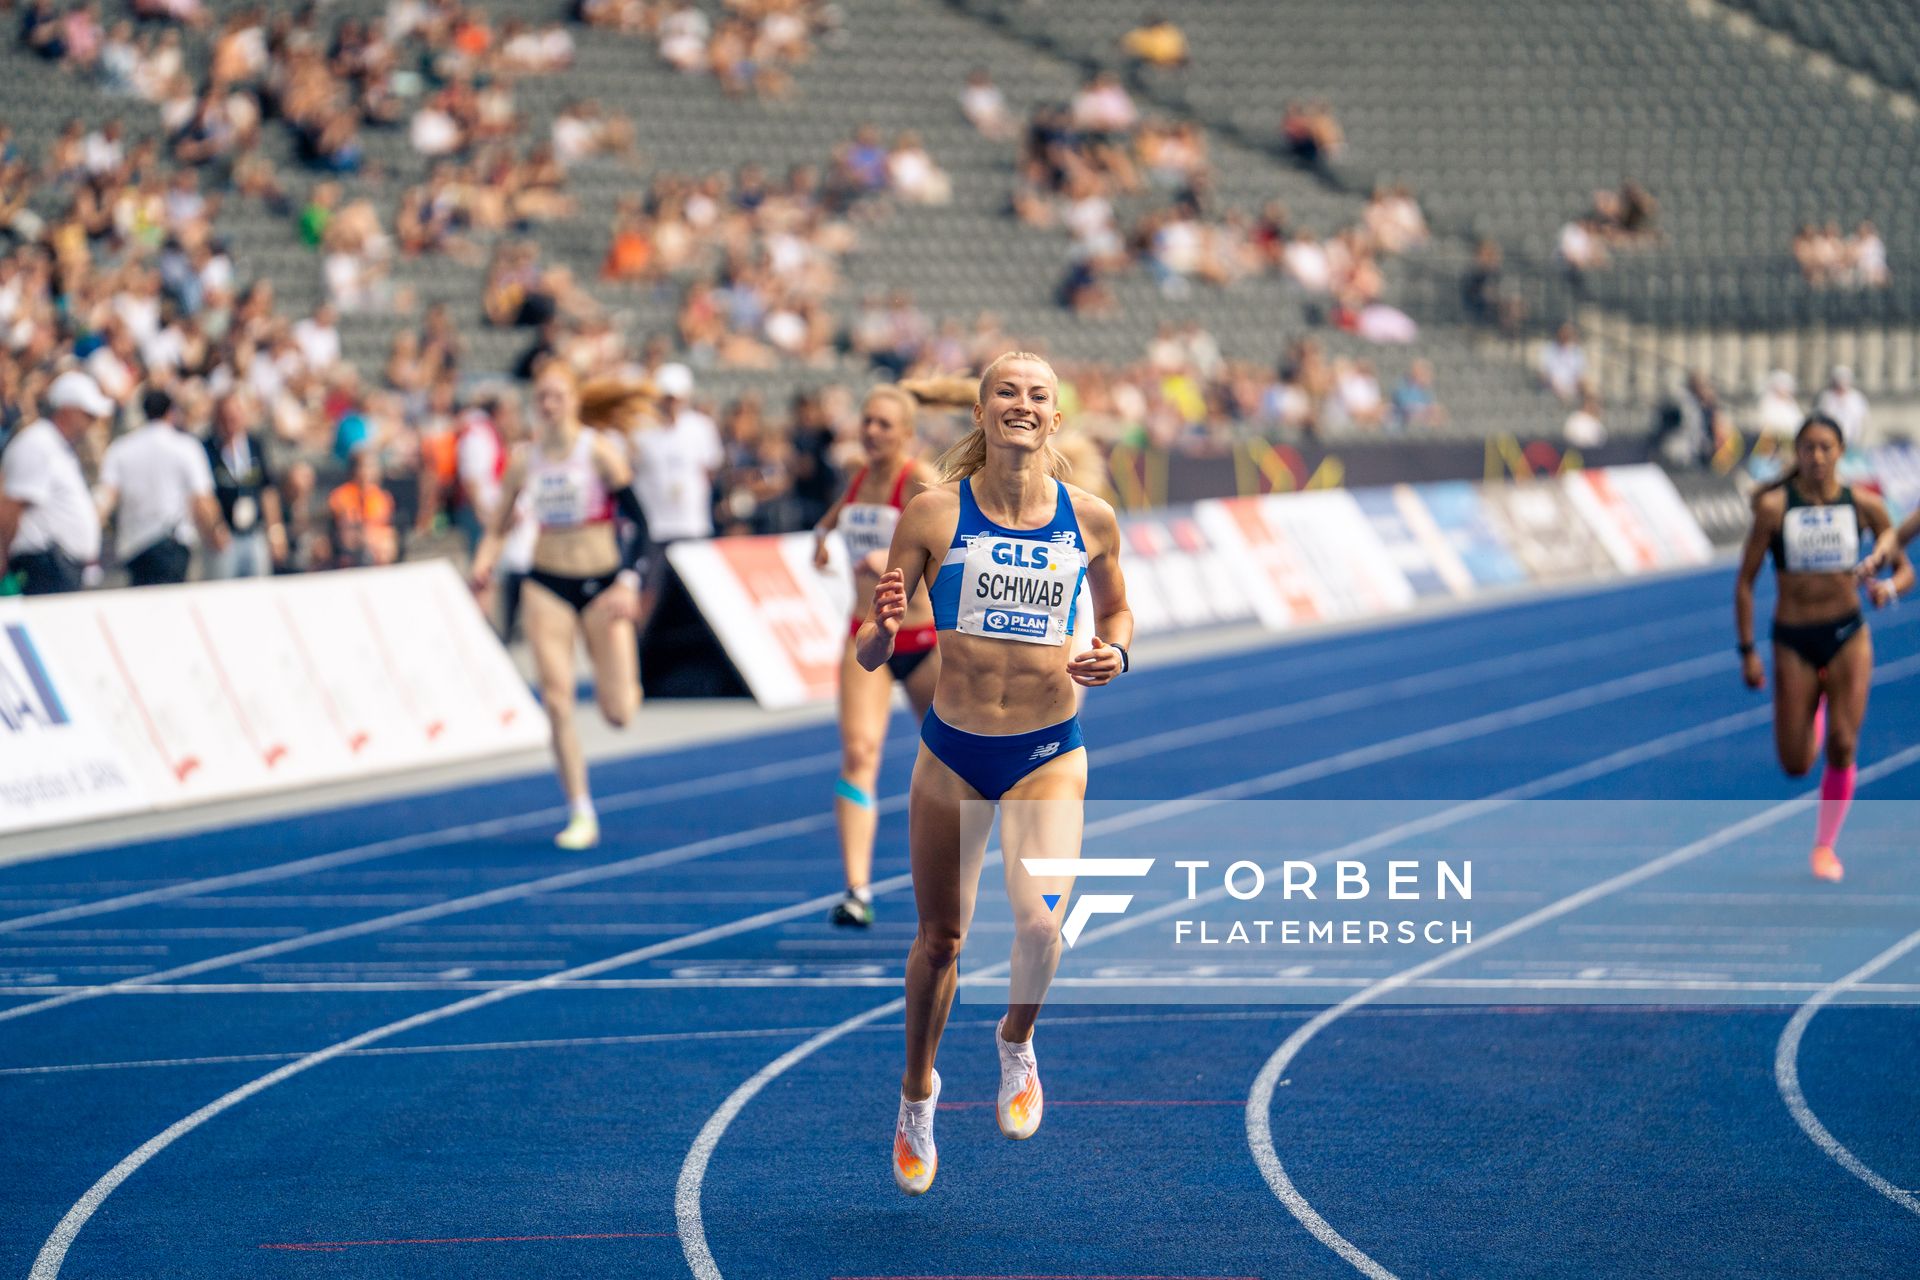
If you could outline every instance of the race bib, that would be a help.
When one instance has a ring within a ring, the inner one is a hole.
[[[587,496],[572,476],[557,468],[534,476],[531,488],[531,503],[534,515],[542,528],[565,528],[585,523],[587,516]]]
[[[1069,541],[1047,542],[982,534],[969,539],[963,559],[957,630],[964,634],[1056,646],[1066,643],[1078,588],[1085,569],[1085,554]]]
[[[900,513],[893,507],[881,504],[851,504],[843,508],[838,525],[850,558],[856,563],[875,551],[885,554],[889,551]]]
[[[1860,557],[1860,538],[1855,507],[1847,505],[1794,507],[1785,512],[1783,531],[1786,570],[1795,573],[1842,573],[1851,571]]]

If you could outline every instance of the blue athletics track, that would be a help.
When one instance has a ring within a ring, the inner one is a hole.
[[[1214,806],[1308,802],[1378,853],[1416,827],[1455,851],[1512,846],[1514,827],[1564,813],[1636,814],[1630,839],[1588,841],[1588,823],[1531,832],[1536,844],[1583,847],[1483,869],[1472,943],[1381,962],[1234,959],[1157,998],[1102,999],[1102,975],[1166,925],[1150,911],[1096,921],[1073,950],[1037,1042],[1050,1108],[1033,1141],[1007,1143],[993,1123],[995,1004],[962,994],[943,1046],[939,1180],[925,1198],[901,1197],[887,1169],[900,1059],[899,977],[913,927],[904,836],[912,728],[896,719],[882,780],[876,928],[861,934],[827,926],[839,871],[829,804],[838,758],[830,726],[627,759],[596,767],[605,842],[588,853],[557,852],[554,783],[536,776],[0,867],[0,1274],[38,1277],[632,1277],[1222,1280],[1229,1277],[1920,1276],[1920,864],[1913,849],[1920,792],[1920,608],[1874,618],[1878,663],[1841,886],[1807,875],[1816,777],[1791,781],[1775,767],[1767,702],[1738,682],[1725,568],[1145,670],[1088,697],[1093,855],[1131,848],[1155,821],[1201,833]],[[990,867],[968,960],[985,980],[1007,950]],[[1314,1003],[1268,1001],[1255,963],[1328,984]]]

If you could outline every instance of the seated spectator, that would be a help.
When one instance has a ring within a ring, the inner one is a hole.
[[[1334,362],[1333,382],[1337,406],[1347,422],[1361,428],[1377,428],[1386,420],[1387,404],[1371,362],[1364,360],[1348,360],[1342,357]]]
[[[1566,404],[1574,404],[1580,396],[1580,385],[1587,372],[1587,358],[1574,325],[1569,322],[1560,326],[1554,339],[1543,348],[1538,358],[1537,371],[1543,386]]]
[[[951,201],[952,187],[948,175],[936,165],[921,143],[918,135],[909,131],[899,134],[886,160],[891,190],[908,204],[943,205]]]
[[[1885,288],[1890,282],[1886,247],[1873,222],[1862,220],[1847,245],[1849,265],[1848,282],[1856,286],[1873,289]]]
[[[327,501],[335,566],[346,567],[392,564],[398,556],[398,540],[394,522],[395,506],[392,495],[381,485],[382,471],[379,449],[364,444],[353,452],[351,478],[330,492]]]
[[[1520,298],[1505,287],[1503,257],[1498,244],[1490,239],[1482,239],[1476,246],[1472,265],[1461,280],[1461,306],[1471,322],[1510,333],[1515,332],[1524,316],[1524,308]]]
[[[1606,443],[1609,434],[1602,418],[1603,406],[1591,379],[1582,379],[1579,403],[1563,424],[1563,434],[1568,445],[1585,449],[1597,449]]]
[[[640,283],[655,279],[659,275],[648,221],[635,200],[625,200],[615,218],[612,239],[601,269],[601,278],[609,282]]]
[[[1777,369],[1769,373],[1756,406],[1755,424],[1759,435],[1777,445],[1790,444],[1806,416],[1797,396],[1796,380],[1793,374],[1783,369]]]
[[[1422,358],[1413,361],[1407,372],[1396,386],[1392,396],[1392,422],[1400,430],[1440,428],[1446,426],[1449,420],[1448,412],[1438,399],[1434,387],[1435,377],[1433,365],[1429,360]]]
[[[1329,106],[1322,102],[1304,103],[1295,100],[1286,105],[1280,127],[1281,146],[1301,168],[1312,170],[1323,169],[1337,162],[1344,150],[1344,135]]]
[[[1150,15],[1138,26],[1123,35],[1120,42],[1122,50],[1133,67],[1148,66],[1161,69],[1184,68],[1189,62],[1188,44],[1183,31],[1172,21],[1160,15]]]
[[[660,21],[656,31],[658,53],[674,69],[687,74],[697,74],[708,70],[707,45],[712,30],[707,16],[689,0],[680,0]]]
[[[1562,226],[1557,242],[1556,256],[1568,273],[1576,282],[1587,272],[1605,267],[1609,261],[1599,223],[1595,218],[1589,216],[1572,220]]]
[[[1392,257],[1426,246],[1430,234],[1423,212],[1408,188],[1402,185],[1377,187],[1367,206],[1363,218],[1366,229],[1381,252]]]
[[[1016,135],[1016,127],[1002,92],[993,82],[987,70],[983,67],[971,71],[960,97],[962,114],[982,136],[994,141],[1009,141]]]

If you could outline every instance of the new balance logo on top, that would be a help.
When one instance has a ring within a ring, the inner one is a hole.
[[[1041,744],[1035,747],[1029,757],[1029,761],[1037,761],[1046,759],[1057,753],[1061,744],[1058,740]]]

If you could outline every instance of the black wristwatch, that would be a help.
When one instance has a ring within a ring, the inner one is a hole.
[[[1122,661],[1122,668],[1121,673],[1126,674],[1130,669],[1130,660],[1128,651],[1126,647],[1116,644],[1111,644],[1107,646],[1114,649],[1121,653]]]
[[[1755,649],[1755,645],[1751,642],[1742,642],[1737,645],[1737,651],[1741,657],[1751,656]]]

